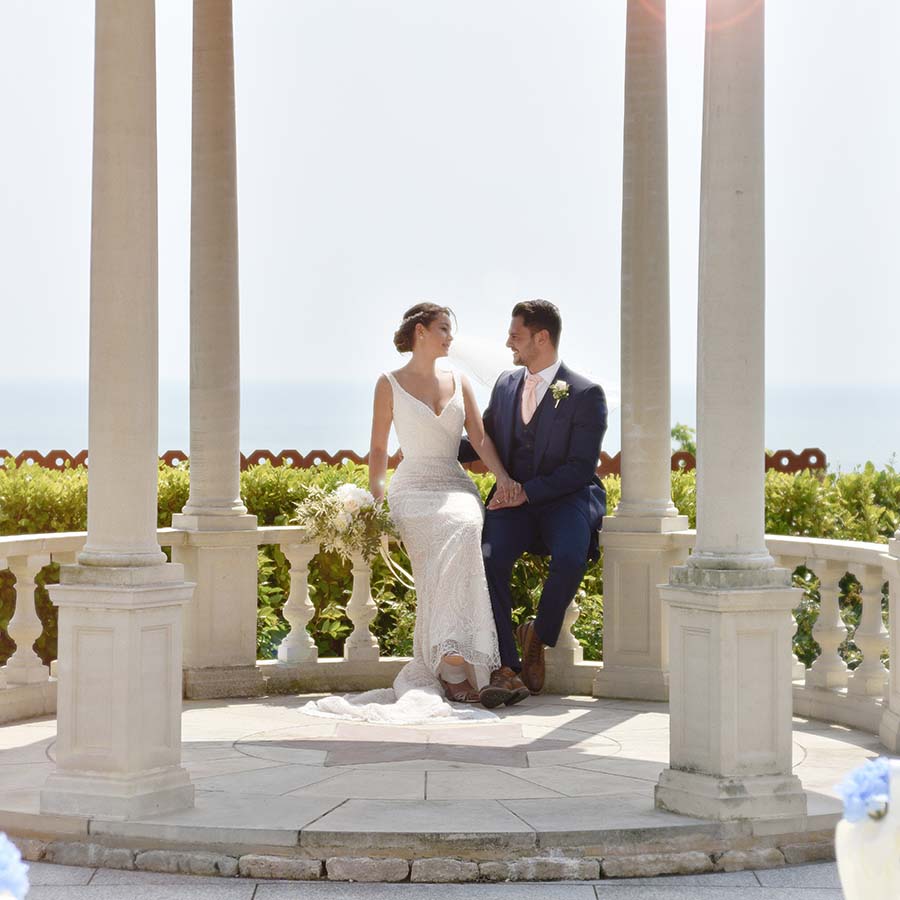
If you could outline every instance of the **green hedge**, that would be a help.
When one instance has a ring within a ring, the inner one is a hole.
[[[802,473],[794,476],[770,470],[766,479],[766,532],[850,540],[886,542],[900,524],[900,474],[891,465],[880,471],[869,465],[851,473]],[[85,530],[87,474],[83,467],[55,471],[27,465],[17,469],[9,461],[0,472],[0,535]],[[310,485],[332,486],[347,480],[366,486],[367,468],[349,463],[343,466],[320,466],[308,469],[259,465],[241,475],[241,493],[250,512],[258,516],[260,525],[286,524],[295,503],[304,497]],[[344,610],[352,588],[349,566],[332,554],[320,553],[310,566],[310,590],[316,613],[308,626],[322,656],[339,655],[350,626]],[[373,565],[372,591],[380,610],[372,628],[385,655],[411,654],[415,594],[394,582],[380,558]],[[260,658],[272,658],[288,629],[280,613],[289,589],[289,566],[278,546],[260,548],[258,646]],[[577,597],[582,611],[574,630],[585,649],[585,659],[602,658],[602,561],[589,567]],[[818,584],[814,574],[801,566],[794,579],[806,592],[797,614],[799,625],[795,646],[799,656],[809,665],[819,651],[810,634],[818,609]],[[547,560],[526,556],[518,563],[512,578],[516,620],[533,613],[546,573]],[[160,466],[158,526],[170,526],[171,516],[185,505],[189,491],[188,467]],[[59,567],[48,566],[40,573],[36,605],[46,630],[34,647],[46,663],[56,656],[56,616],[44,585],[56,582]],[[4,630],[15,606],[12,574],[0,571],[0,663],[10,655],[14,645]],[[695,472],[672,473],[672,489],[674,502],[695,527],[696,505]],[[841,609],[851,632],[858,621],[860,606],[857,582],[849,575],[842,583]],[[617,476],[605,478],[611,511],[619,500],[620,482]],[[859,653],[850,640],[841,650],[852,666],[858,661]],[[492,482],[491,476],[471,476],[484,497]],[[401,549],[394,549],[396,561],[408,568],[408,560]]]

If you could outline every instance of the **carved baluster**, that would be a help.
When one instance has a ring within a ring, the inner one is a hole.
[[[554,666],[571,666],[583,662],[583,648],[572,632],[572,628],[580,615],[580,610],[576,598],[567,608],[560,633],[555,647],[547,648],[546,653],[548,662]]]
[[[805,560],[800,557],[785,556],[781,555],[776,557],[776,566],[785,568],[793,574],[797,567],[804,564]],[[804,663],[797,657],[796,653],[792,652],[792,681],[805,679],[806,674],[806,668]],[[796,634],[797,628],[797,619],[792,611],[792,620],[794,624],[794,634]]]
[[[353,625],[353,630],[345,641],[344,658],[350,660],[377,660],[379,656],[379,646],[377,640],[370,630],[370,626],[377,614],[377,607],[371,594],[371,568],[359,554],[353,554],[352,561],[353,589],[347,608],[347,614]]]
[[[860,621],[853,639],[863,656],[862,663],[849,675],[848,692],[853,694],[882,697],[885,693],[889,674],[881,659],[881,655],[888,645],[888,633],[883,624],[882,611],[882,588],[885,578],[882,566],[865,565],[852,570],[860,583],[862,594],[862,611]]]
[[[840,588],[838,584],[846,572],[846,565],[829,561],[811,560],[806,564],[819,576],[820,610],[812,631],[813,637],[821,648],[821,653],[806,674],[806,685],[831,689],[845,687],[848,682],[848,667],[838,652],[838,647],[846,639],[847,631],[840,614],[839,601]]]
[[[9,685],[39,683],[49,680],[49,670],[34,651],[32,645],[42,633],[43,627],[35,609],[35,577],[43,567],[51,562],[48,554],[10,557],[8,561],[9,567],[16,579],[16,601],[15,612],[7,629],[10,636],[16,643],[16,650],[5,666],[6,680]]]
[[[281,547],[290,564],[290,593],[283,609],[283,616],[292,628],[278,648],[278,658],[280,662],[293,663],[316,661],[318,653],[316,645],[306,627],[316,612],[309,596],[308,573],[309,564],[318,551],[318,546],[311,543],[298,543]]]

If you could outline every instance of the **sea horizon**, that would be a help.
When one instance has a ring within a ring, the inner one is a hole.
[[[766,390],[766,448],[773,451],[818,448],[825,453],[830,469],[849,471],[870,461],[880,468],[896,460],[900,445],[900,416],[890,413],[900,409],[900,386],[829,386],[773,385]],[[368,451],[371,417],[372,385],[366,382],[320,381],[274,382],[246,381],[242,386],[240,445],[242,451],[295,449],[303,453],[321,449],[333,453],[339,450]],[[0,448],[14,455],[28,449],[42,453],[58,448],[74,453],[87,448],[88,422],[88,390],[86,382],[27,381],[6,383],[4,410],[0,423]],[[186,382],[160,383],[159,451],[189,451],[189,388]],[[672,391],[672,421],[696,427],[695,391],[692,385],[675,385]],[[620,449],[620,409],[613,409],[602,449],[613,456]],[[476,386],[482,408],[487,401],[488,389]],[[392,431],[391,450],[399,445]]]

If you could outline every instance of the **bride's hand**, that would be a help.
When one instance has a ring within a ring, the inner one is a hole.
[[[521,487],[517,482],[507,475],[497,477],[496,481],[497,489],[494,496],[502,503],[509,503],[516,500]]]

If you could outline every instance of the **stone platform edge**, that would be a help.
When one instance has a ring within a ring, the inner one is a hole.
[[[834,859],[833,826],[819,830],[760,834],[750,822],[691,827],[681,830],[642,828],[579,833],[577,846],[570,833],[560,842],[550,834],[486,835],[396,833],[389,849],[367,848],[364,835],[353,833],[316,834],[316,848],[304,846],[302,830],[297,832],[294,846],[254,846],[209,842],[205,843],[90,834],[90,820],[67,822],[58,817],[57,828],[29,827],[23,816],[0,811],[0,824],[28,860],[78,866],[199,875],[267,879],[434,883],[522,881],[574,881],[763,869]]]

